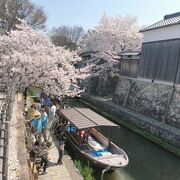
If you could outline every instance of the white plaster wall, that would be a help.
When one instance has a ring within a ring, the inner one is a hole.
[[[149,42],[162,40],[173,39],[180,38],[180,24],[176,25],[175,25],[162,28],[152,30],[143,32],[141,33],[144,35],[143,40],[143,42]]]

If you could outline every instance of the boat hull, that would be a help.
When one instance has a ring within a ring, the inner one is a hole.
[[[109,170],[114,170],[124,167],[128,164],[128,161],[126,165],[120,165],[116,166],[112,165],[110,167],[110,165],[106,163],[101,163],[103,162],[98,161],[98,159],[94,158],[91,156],[90,156],[79,148],[77,144],[75,143],[67,131],[65,134],[65,135],[67,139],[66,144],[70,149],[74,153],[76,153],[76,157],[80,157],[81,159],[85,161],[89,164],[93,166],[98,168],[103,169],[107,168],[109,165]]]

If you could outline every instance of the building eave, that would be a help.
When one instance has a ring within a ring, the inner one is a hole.
[[[154,30],[159,29],[165,28],[171,26],[180,25],[179,21],[178,23],[171,24],[162,26],[161,27],[157,27],[149,29],[143,29],[139,31],[140,33]]]

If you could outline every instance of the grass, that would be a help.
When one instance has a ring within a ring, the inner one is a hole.
[[[137,133],[141,135],[151,141],[161,146],[172,153],[179,157],[180,157],[180,149],[168,143],[164,140],[157,136],[145,130],[140,129],[140,128],[133,124],[128,122],[127,121],[123,119],[119,119],[119,118],[113,115],[111,115],[105,112],[101,109],[96,107],[89,103],[84,101],[85,100],[80,100],[80,101],[88,106],[95,111],[111,120],[116,123],[125,127],[132,130]]]
[[[34,97],[39,96],[42,91],[41,88],[35,87],[28,87],[27,95],[29,96],[33,96]]]
[[[75,160],[75,165],[76,167],[80,172],[84,179],[85,180],[95,180],[93,176],[93,171],[91,167],[89,167],[83,163],[83,162],[79,160]]]

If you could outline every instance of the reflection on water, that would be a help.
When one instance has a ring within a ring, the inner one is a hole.
[[[115,127],[111,128],[111,140],[126,152],[129,158],[129,162],[128,166],[118,170],[111,173],[104,173],[104,180],[180,180],[180,159],[176,156],[157,145],[151,142],[139,135],[128,129],[121,126],[120,128]],[[96,173],[96,180],[101,180],[101,172],[99,169]],[[104,128],[100,130],[107,136],[107,129]],[[75,105],[81,106],[85,106],[76,102]]]
[[[135,179],[129,175],[131,174],[129,174],[123,169],[125,168],[122,168],[118,170],[111,172],[113,171],[109,172],[109,171],[104,173],[103,178],[103,180],[133,180]],[[100,170],[95,170],[95,176],[96,180],[102,180],[101,177],[102,179],[102,171]]]
[[[128,155],[129,159],[129,163],[127,167],[120,169],[115,172],[111,174],[106,173],[104,176],[104,180],[180,180],[180,159],[176,156],[157,145],[149,141],[141,136],[126,128],[121,127],[119,128],[111,128],[111,139],[114,143],[120,147],[125,150]],[[107,134],[105,128],[101,129],[103,134]],[[97,177],[97,180],[100,180],[100,177]]]
[[[134,178],[133,178],[122,169],[118,170],[120,171],[117,170],[111,173],[105,173],[104,178],[104,180],[128,180],[126,179],[130,180],[134,180]]]

